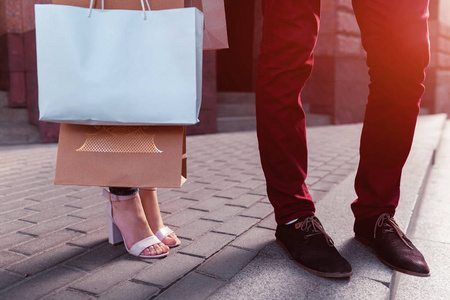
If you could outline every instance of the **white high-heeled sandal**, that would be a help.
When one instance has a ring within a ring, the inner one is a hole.
[[[155,235],[158,239],[162,241],[168,236],[173,233],[175,232],[166,226],[158,230],[155,234]],[[176,244],[164,244],[170,248],[176,247],[180,245],[181,243],[181,242],[177,237],[178,241]]]
[[[166,226],[158,230],[155,234],[155,235],[158,239],[162,241],[168,236],[173,233],[175,232]],[[173,248],[179,246],[181,243],[177,236],[178,242],[175,244],[164,244],[170,248]],[[141,186],[140,190],[155,191],[157,191],[157,188],[153,187],[148,187],[142,188]]]
[[[141,254],[145,249],[149,247],[163,242],[155,235],[150,236],[141,240],[137,242],[129,249],[121,234],[120,230],[114,222],[113,216],[113,212],[111,202],[114,201],[124,201],[132,199],[138,195],[136,194],[125,196],[115,195],[104,189],[103,191],[103,195],[110,200],[107,203],[107,216],[108,238],[110,245],[116,245],[123,242],[128,253],[134,256],[142,258],[161,258],[166,256],[170,253],[168,252],[152,255],[143,255]]]

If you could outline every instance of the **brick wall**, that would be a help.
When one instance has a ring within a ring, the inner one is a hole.
[[[38,126],[42,142],[57,142],[59,134],[59,124],[43,122],[39,122],[37,72],[34,9],[34,5],[52,3],[52,0],[0,0],[0,89],[8,90],[8,103],[10,107],[24,107],[28,109],[30,123]],[[216,83],[216,54],[214,50],[205,53],[204,61],[203,104],[200,117],[201,121],[198,125],[188,127],[188,134],[211,133],[216,132],[216,104],[217,100]]]
[[[53,142],[57,138],[59,125],[55,124],[44,124],[38,121],[38,109],[37,100],[38,96],[37,85],[37,77],[34,18],[34,5],[38,3],[51,3],[51,0],[0,0],[0,15],[2,20],[0,27],[0,88],[8,90],[8,106],[13,107],[20,108],[24,107],[28,109],[29,117],[29,122],[39,127],[41,134],[41,142]]]
[[[446,113],[450,116],[450,1],[446,0],[431,1],[430,6],[430,23],[431,57],[430,64],[427,70],[427,77],[425,82],[426,90],[423,99],[422,106],[428,108],[431,113]]]
[[[330,115],[336,124],[363,121],[365,106],[367,99],[369,78],[367,74],[368,70],[365,63],[366,55],[361,45],[360,34],[352,9],[351,0],[323,0],[322,5],[321,27],[318,42],[315,53],[315,67],[312,75],[302,95],[303,102],[308,103],[312,113],[324,113]],[[422,108],[426,111],[432,113],[446,113],[450,115],[450,0],[445,0],[430,1],[430,19],[431,61],[427,71],[427,78],[425,82],[426,90],[422,100]]]
[[[309,104],[310,112],[330,115],[334,124],[358,122],[363,120],[365,105],[367,100],[369,80],[365,60],[366,56],[361,44],[359,28],[352,10],[351,0],[324,0],[322,3],[321,24],[318,41],[315,51],[315,64],[312,75],[305,88],[302,95],[303,102]]]

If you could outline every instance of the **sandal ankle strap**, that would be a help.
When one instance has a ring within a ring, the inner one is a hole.
[[[111,193],[106,189],[103,189],[103,196],[111,201],[122,201],[129,200],[135,197],[139,193],[137,192],[130,195],[118,195]]]

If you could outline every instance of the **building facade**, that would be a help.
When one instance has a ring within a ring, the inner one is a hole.
[[[262,21],[261,0],[225,0],[230,49],[204,52],[203,101],[199,124],[188,127],[188,134],[200,134],[251,129],[255,129],[254,98],[256,67]],[[302,95],[302,100],[307,111],[307,121],[310,115],[326,116],[326,123],[337,124],[359,122],[363,120],[365,105],[367,100],[369,79],[365,62],[365,53],[361,46],[359,30],[351,6],[351,0],[322,0],[321,24],[319,38],[315,53],[315,67]],[[34,3],[51,3],[51,0],[0,0],[0,89],[8,92],[7,106],[11,109],[26,109],[29,122],[38,128],[41,142],[56,142],[58,137],[58,125],[38,121],[37,97],[38,99],[35,47],[34,14]],[[426,90],[422,103],[423,111],[430,113],[450,113],[450,0],[433,0],[430,4],[431,63],[427,70]]]

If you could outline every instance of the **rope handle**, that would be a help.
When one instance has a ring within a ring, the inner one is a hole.
[[[146,20],[146,11],[145,7],[144,0],[140,0],[143,13],[144,17],[144,20]],[[94,0],[91,0],[90,3],[90,5],[88,13],[88,18],[92,17],[91,16],[92,11],[93,7]],[[146,3],[148,8],[148,11],[151,11],[151,8],[149,4],[148,0],[145,0]],[[104,0],[102,0],[102,10],[104,10]]]

